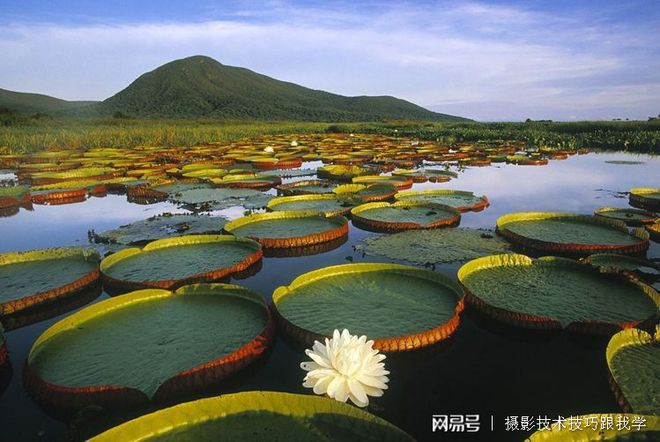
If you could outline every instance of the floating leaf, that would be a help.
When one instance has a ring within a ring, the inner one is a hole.
[[[510,248],[508,243],[495,236],[494,232],[490,231],[458,228],[459,229],[439,229],[403,232],[364,239],[364,245],[357,246],[369,255],[378,255],[393,259],[398,259],[421,264],[431,264],[457,262],[463,262],[487,255],[505,253]]]

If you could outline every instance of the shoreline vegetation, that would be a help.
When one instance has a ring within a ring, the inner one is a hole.
[[[290,121],[171,120],[140,119],[123,117],[105,118],[67,118],[36,115],[0,120],[0,154],[28,153],[48,149],[110,147],[125,148],[143,145],[156,146],[192,146],[214,142],[225,142],[264,135],[318,133],[365,133],[434,141],[447,145],[478,142],[490,144],[499,144],[513,142],[522,143],[532,148],[576,149],[584,148],[652,154],[660,154],[660,120],[643,121],[523,122],[482,123],[478,122],[431,122],[400,120],[380,122],[346,123]]]

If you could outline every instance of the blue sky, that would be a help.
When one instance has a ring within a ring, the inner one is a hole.
[[[365,1],[304,2],[286,1],[180,2],[170,1],[0,1],[0,88],[44,93],[67,99],[105,99],[120,90],[141,74],[171,60],[197,54],[208,55],[225,64],[242,66],[282,80],[346,95],[395,95],[434,110],[488,121],[536,119],[564,120],[625,118],[642,119],[660,112],[660,1],[494,1],[490,2],[426,1],[405,2]]]

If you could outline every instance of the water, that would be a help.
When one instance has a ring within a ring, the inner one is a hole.
[[[563,416],[620,410],[608,385],[605,349],[608,339],[557,333],[527,332],[498,324],[468,308],[453,339],[437,348],[415,354],[389,356],[386,361],[391,372],[390,387],[383,398],[373,401],[368,410],[385,418],[421,440],[475,440],[522,441],[528,433],[523,431],[504,432],[505,416]],[[448,183],[414,185],[414,189],[447,188],[473,191],[488,196],[491,206],[480,213],[463,213],[461,227],[493,228],[498,216],[515,211],[564,211],[589,214],[599,207],[628,207],[627,196],[620,194],[633,187],[659,187],[660,161],[657,157],[612,153],[593,153],[550,162],[549,166],[522,166],[498,165],[470,168]],[[128,203],[125,196],[110,195],[75,204],[60,206],[34,206],[34,211],[21,210],[18,215],[0,219],[0,252],[59,246],[87,244],[87,233],[91,228],[98,232],[164,212],[184,212],[168,202],[145,206]],[[6,332],[13,369],[8,385],[0,397],[0,441],[69,440],[87,437],[149,410],[142,409],[109,415],[88,410],[72,421],[62,422],[42,412],[21,386],[23,365],[32,344],[45,329],[71,312],[67,312],[53,318]],[[273,390],[312,394],[301,385],[304,374],[298,365],[305,357],[302,348],[279,337],[266,361],[218,387],[176,400],[180,402],[200,397],[249,390]],[[291,258],[264,258],[262,271],[239,282],[269,298],[276,287],[289,284],[299,274],[330,265],[370,261],[389,262],[385,258],[363,257],[352,250],[364,237],[378,235],[351,227],[348,241],[334,250],[316,255]],[[432,414],[480,414],[481,431],[472,435],[431,433]],[[652,243],[647,257],[660,259],[660,245]],[[236,208],[220,212],[231,219],[241,216],[243,210]],[[453,276],[458,265],[445,265],[435,270]],[[609,164],[613,160],[643,161],[641,165]],[[150,410],[173,404],[158,403]],[[108,298],[104,293],[91,303]],[[495,433],[490,431],[492,415]]]

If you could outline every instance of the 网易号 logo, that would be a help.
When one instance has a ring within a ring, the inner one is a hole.
[[[476,432],[480,430],[480,422],[478,414],[456,414],[446,415],[434,414],[432,417],[432,432],[453,432],[457,433],[464,432]]]

